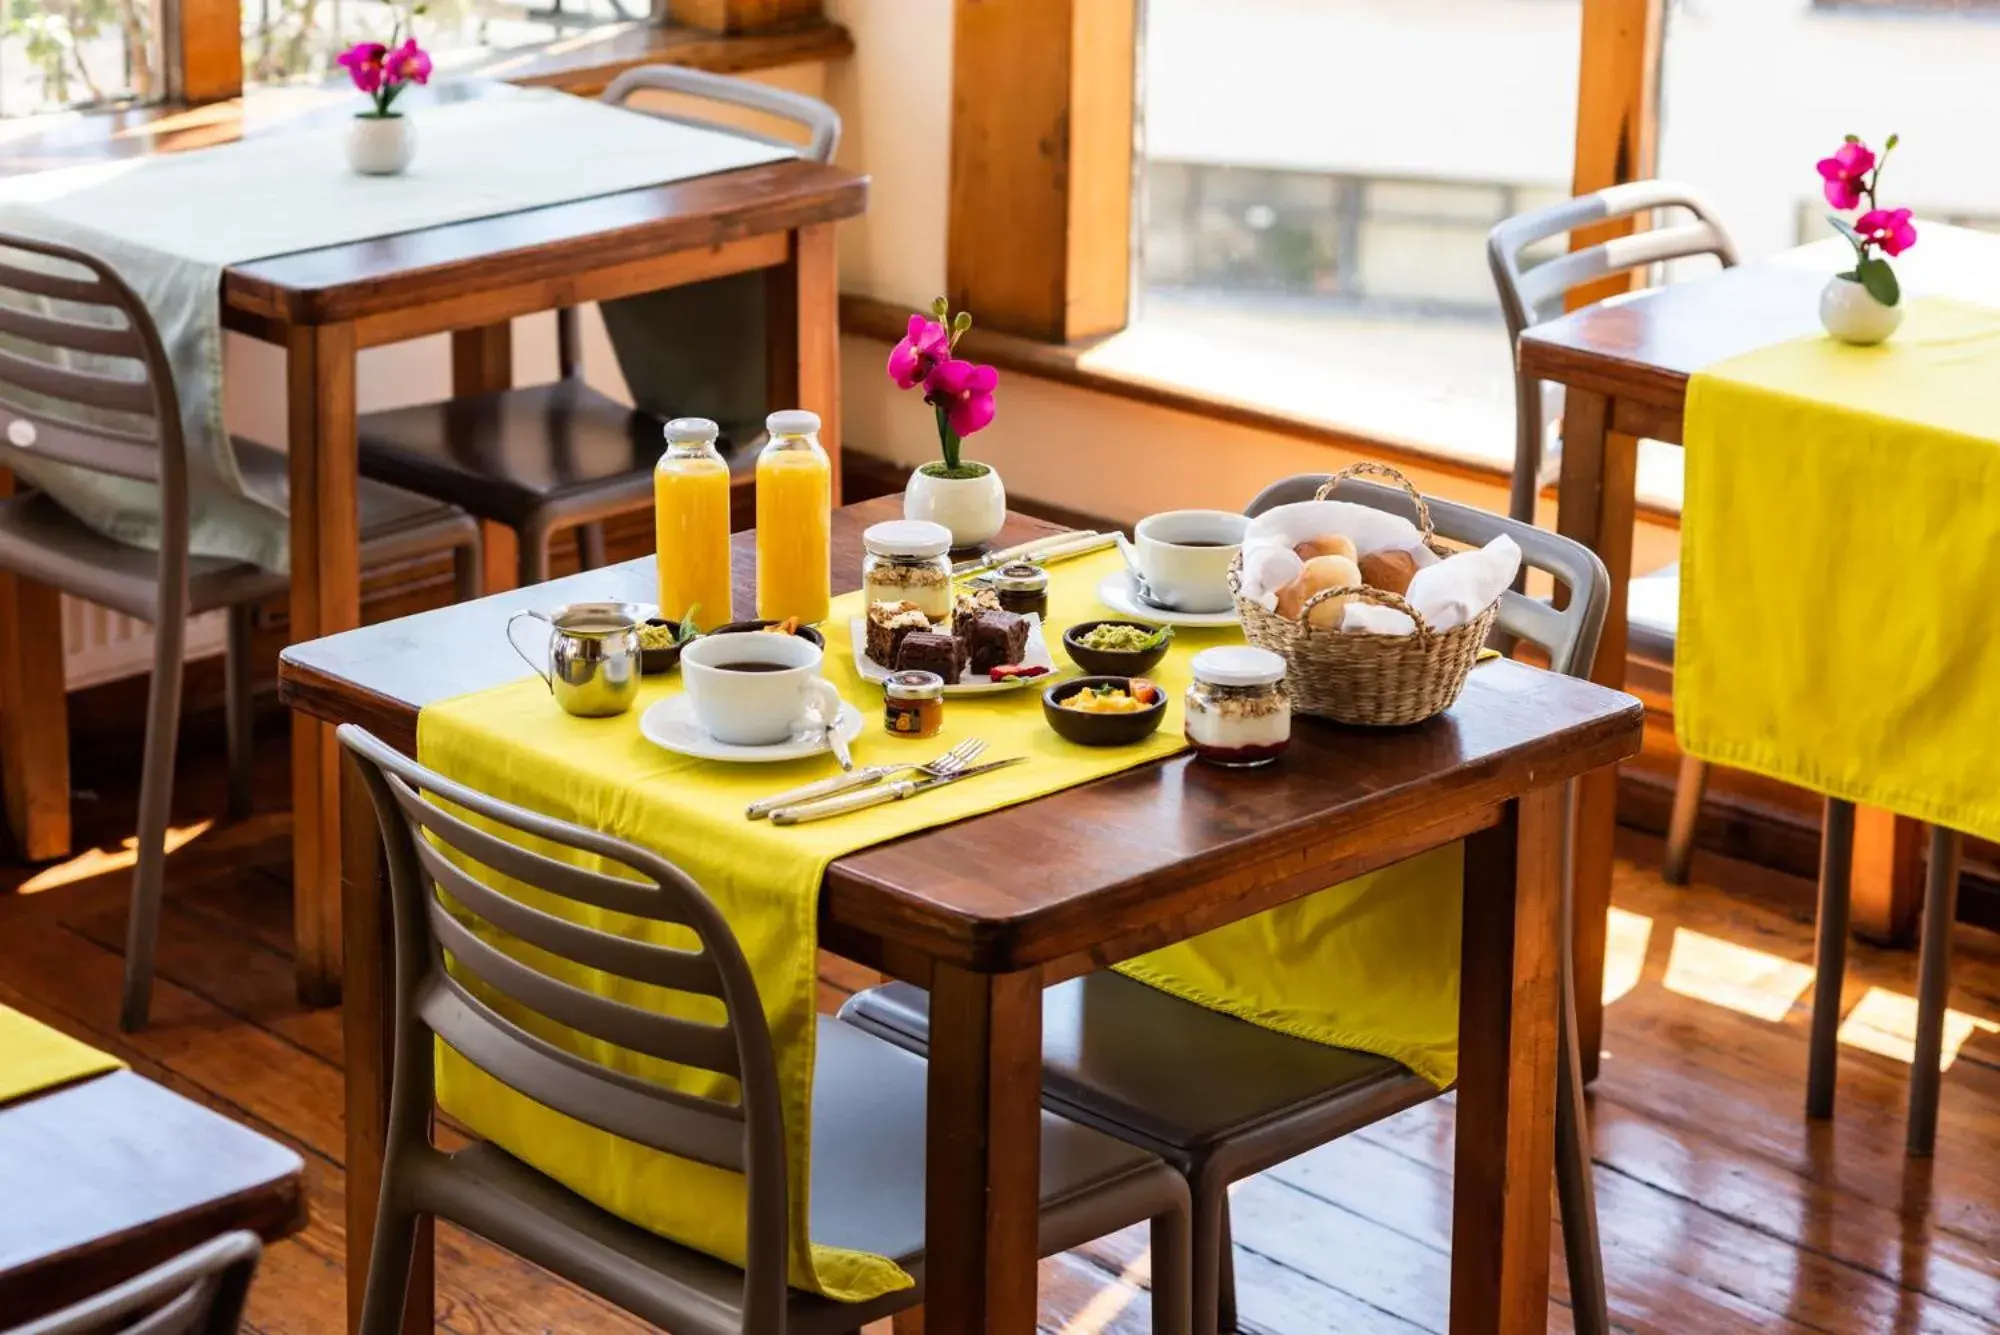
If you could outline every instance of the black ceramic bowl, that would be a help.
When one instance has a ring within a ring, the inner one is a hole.
[[[673,670],[678,664],[685,644],[675,644],[664,648],[653,649],[641,648],[641,670],[643,675],[656,675]],[[678,622],[655,617],[645,620],[643,627],[666,626],[678,636],[679,629]]]
[[[1080,644],[1081,638],[1099,626],[1130,626],[1150,633],[1161,629],[1136,620],[1116,619],[1101,619],[1076,624],[1065,630],[1062,640],[1066,653],[1084,672],[1102,676],[1142,676],[1162,660],[1171,644],[1174,632],[1168,627],[1160,643],[1150,649],[1136,651],[1093,649]]]
[[[1131,744],[1144,739],[1156,731],[1164,715],[1166,700],[1164,691],[1155,684],[1160,696],[1148,707],[1133,714],[1093,714],[1066,708],[1060,702],[1081,691],[1101,686],[1112,686],[1130,690],[1131,678],[1126,676],[1097,675],[1073,679],[1048,687],[1042,695],[1043,712],[1052,730],[1067,740],[1085,746],[1114,746]]]
[[[753,619],[727,623],[704,634],[713,635],[748,632],[761,632],[778,622],[770,619]],[[805,639],[823,650],[825,646],[824,636],[815,628],[808,625],[802,625],[793,632],[797,637]]]

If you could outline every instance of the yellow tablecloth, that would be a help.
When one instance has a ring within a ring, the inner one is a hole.
[[[0,1004],[0,1104],[96,1074],[122,1068],[125,1063],[6,1006]]]
[[[1674,717],[1681,747],[1699,757],[1990,839],[2000,839],[2000,313],[1944,300],[1913,301],[1901,330],[1883,346],[1858,349],[1819,335],[1769,347],[1708,368],[1690,380],[1685,423],[1686,473]]]
[[[857,1302],[908,1285],[907,1276],[885,1259],[807,1240],[811,1084],[814,1056],[817,892],[827,863],[844,853],[1082,783],[1182,749],[1181,695],[1194,651],[1239,637],[1237,631],[1183,632],[1154,676],[1170,694],[1167,716],[1150,742],[1128,748],[1090,749],[1066,743],[1046,728],[1036,690],[947,701],[945,734],[923,744],[889,737],[879,730],[880,695],[853,670],[848,628],[860,596],[837,599],[828,622],[825,674],[868,721],[854,749],[857,764],[926,759],[966,736],[988,741],[988,759],[1025,754],[1032,762],[857,815],[785,829],[742,818],[749,801],[829,773],[829,760],[737,767],[676,756],[641,739],[635,713],[608,720],[573,719],[557,709],[535,678],[428,707],[419,718],[419,759],[452,777],[498,796],[648,846],[687,869],[729,917],[759,983],[777,1055],[788,1132],[793,1285]],[[1443,1084],[1455,1068],[1459,882],[1455,849],[1329,891],[1269,916],[1127,964],[1135,976],[1272,1026],[1398,1057]],[[437,1063],[439,1103],[473,1129],[618,1215],[731,1262],[742,1262],[742,1179],[664,1155],[580,1125],[507,1090],[442,1046]],[[1052,573],[1050,631],[1102,614],[1093,589],[1118,558],[1109,553],[1058,565]],[[550,1040],[680,1088],[708,1093],[715,1080],[609,1048],[538,1020],[533,1026]],[[707,1003],[573,969],[569,979],[630,1003],[714,1020]],[[598,915],[593,924],[673,940],[673,931]],[[671,675],[645,684],[638,711],[681,687]]]

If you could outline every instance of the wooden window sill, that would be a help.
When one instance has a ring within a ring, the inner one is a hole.
[[[1212,420],[1307,440],[1391,464],[1426,469],[1504,488],[1510,477],[1510,462],[1411,439],[1392,437],[1184,384],[1151,373],[1143,363],[1105,355],[1119,335],[1064,344],[1047,343],[975,327],[958,344],[962,355],[1007,370]],[[839,309],[843,332],[893,343],[904,335],[910,311],[905,306],[857,295],[843,295]],[[1648,521],[1677,529],[1680,507],[1670,500],[1641,495],[1637,509]],[[1553,486],[1544,493],[1553,499]]]

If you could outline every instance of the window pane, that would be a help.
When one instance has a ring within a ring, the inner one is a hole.
[[[65,109],[154,99],[161,95],[156,0],[0,0],[0,116],[18,116]]]
[[[441,72],[465,71],[497,52],[552,42],[610,23],[648,21],[649,0],[543,0],[539,3],[511,3],[506,0],[431,0],[415,21],[417,38],[433,55]],[[380,0],[244,0],[244,58],[247,83],[323,78],[338,72],[332,61],[340,51],[359,41],[386,41],[401,16],[407,29],[408,6]]]
[[[1504,462],[1513,457],[1512,363],[1483,249],[1486,230],[1508,214],[1566,197],[1573,152],[1580,0],[1396,0],[1149,0],[1144,59],[1144,133],[1140,289],[1128,346],[1148,372],[1348,427]]]
[[[1814,163],[1837,148],[1843,134],[1857,134],[1878,150],[1892,131],[1903,138],[1881,178],[1884,205],[1913,208],[1921,220],[2000,229],[2000,174],[1991,170],[1987,129],[2000,102],[1992,72],[2000,66],[2000,2],[1980,0],[1825,0],[1810,7],[1764,0],[1679,0],[1669,8],[1662,68],[1661,174],[1694,183],[1711,199],[1747,260],[1832,236]]]

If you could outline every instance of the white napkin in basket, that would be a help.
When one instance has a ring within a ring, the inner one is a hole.
[[[1517,543],[1503,534],[1479,549],[1456,553],[1417,570],[1405,597],[1435,632],[1449,631],[1475,618],[1512,583],[1522,560]],[[1390,607],[1350,600],[1345,608],[1340,629],[1399,636],[1414,634],[1415,625],[1405,613]]]

